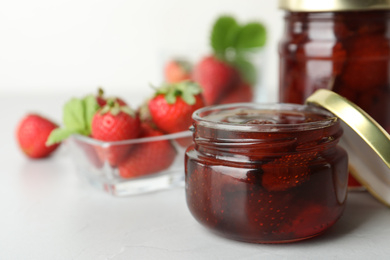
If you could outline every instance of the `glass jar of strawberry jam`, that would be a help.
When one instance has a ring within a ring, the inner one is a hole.
[[[291,104],[269,104],[265,105],[245,103],[202,108],[193,114],[193,130],[194,144],[187,149],[185,159],[186,198],[189,209],[196,220],[217,234],[236,240],[258,243],[282,243],[302,240],[321,234],[336,222],[344,210],[347,191],[348,161],[346,152],[338,145],[342,132],[339,119],[325,110],[311,106]]]
[[[309,0],[301,1],[279,0],[279,7],[285,10],[285,29],[279,46],[280,68],[280,102],[301,104],[316,90],[322,88],[329,89],[349,99],[364,110],[389,132],[390,130],[390,1],[375,0],[365,1],[357,1],[343,0],[327,1]],[[351,178],[349,186],[361,186],[355,180]]]

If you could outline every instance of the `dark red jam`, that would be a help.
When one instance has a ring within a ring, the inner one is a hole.
[[[331,12],[286,12],[284,34],[279,46],[280,62],[280,102],[301,104],[316,90],[320,88],[329,88],[352,101],[368,113],[382,126],[390,132],[390,9],[378,11],[353,11]],[[356,181],[352,179],[349,186],[361,186]]]
[[[335,223],[342,213],[345,205],[347,190],[348,163],[345,151],[336,144],[343,133],[338,119],[328,112],[309,106],[285,104],[264,105],[248,104],[234,104],[230,105],[203,108],[194,113],[193,120],[194,144],[187,149],[185,161],[186,177],[186,196],[189,209],[198,222],[220,235],[237,240],[258,243],[280,243],[297,241],[315,236],[323,232]]]

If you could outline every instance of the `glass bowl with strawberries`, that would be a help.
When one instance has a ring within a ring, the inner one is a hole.
[[[88,182],[116,196],[121,196],[137,194],[184,185],[184,151],[192,142],[191,134],[189,130],[192,120],[191,116],[194,111],[204,106],[203,97],[199,85],[193,82],[186,81],[175,84],[165,84],[156,89],[156,93],[140,107],[134,111],[122,98],[104,98],[99,91],[98,96],[91,95],[81,99],[74,98],[64,105],[64,126],[56,129],[49,136],[47,144],[56,144],[66,139],[72,157],[80,174],[88,180]]]
[[[183,186],[184,182],[184,167],[183,160],[185,148],[179,143],[190,137],[191,133],[188,131],[172,134],[163,134],[159,131],[143,123],[139,137],[131,140],[109,142],[105,141],[101,141],[81,135],[72,135],[67,141],[71,156],[76,166],[77,171],[81,177],[94,186],[116,196],[125,196],[166,189]]]

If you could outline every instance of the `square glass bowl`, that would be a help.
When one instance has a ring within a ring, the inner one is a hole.
[[[133,195],[184,186],[184,154],[186,149],[192,142],[192,133],[189,131],[179,132],[179,133],[114,142],[105,142],[79,135],[73,135],[67,141],[68,148],[76,167],[77,173],[90,184],[115,196],[124,196]]]

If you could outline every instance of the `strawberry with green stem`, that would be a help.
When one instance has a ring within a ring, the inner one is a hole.
[[[188,130],[192,122],[192,113],[205,105],[202,94],[201,93],[202,91],[198,84],[190,81],[186,81],[178,83],[165,85],[158,89],[157,90],[155,96],[149,101],[148,106],[150,114],[157,128],[166,133],[173,133]]]
[[[139,137],[138,136],[140,131],[140,120],[137,114],[127,106],[122,106],[116,101],[109,99],[104,107],[97,111],[93,117],[91,125],[92,137],[98,140],[110,142],[127,140]],[[116,166],[119,163],[126,157],[128,152],[131,148],[131,145],[123,144],[116,144],[116,145],[105,147],[98,147],[98,153],[102,159],[106,159],[112,166]]]

